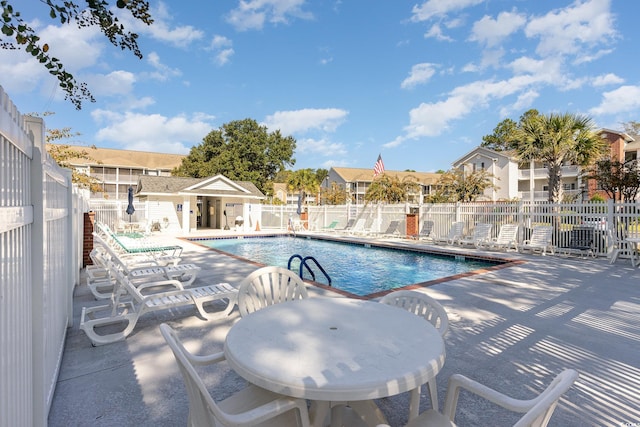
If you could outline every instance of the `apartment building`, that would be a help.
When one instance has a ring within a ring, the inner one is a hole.
[[[87,152],[89,159],[85,159],[83,155],[69,160],[70,164],[77,170],[97,179],[101,183],[102,191],[91,193],[91,199],[97,199],[121,200],[127,198],[129,186],[136,187],[139,176],[170,176],[172,171],[175,167],[180,166],[185,155],[104,148],[94,148],[83,146],[69,145],[70,150],[80,153]]]
[[[329,170],[328,176],[321,185],[324,188],[331,188],[332,184],[335,183],[347,192],[347,199],[356,204],[365,204],[364,196],[373,181],[373,169],[357,168],[334,167]],[[409,195],[408,203],[420,204],[424,202],[426,197],[431,193],[441,174],[434,173],[420,172],[394,171],[386,170],[384,173],[389,176],[396,177],[401,181],[406,179],[410,179],[418,183],[420,187],[420,191],[414,194]]]
[[[479,200],[486,200],[493,201],[517,199],[531,201],[541,201],[548,200],[548,171],[546,165],[542,162],[519,162],[512,152],[499,152],[483,147],[477,147],[452,163],[454,169],[460,168],[468,172],[473,172],[479,169],[484,169],[493,175],[493,183],[499,188],[495,189],[487,189],[484,194]],[[605,193],[599,192],[595,181],[588,182],[583,177],[583,169],[577,165],[565,163],[562,167],[562,184],[565,195],[583,200],[587,200],[595,194],[599,194],[607,198]],[[599,129],[598,134],[609,143],[612,158],[621,161],[627,161],[637,159],[640,151],[640,143],[624,132],[607,129]]]

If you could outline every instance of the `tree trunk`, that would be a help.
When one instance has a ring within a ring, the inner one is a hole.
[[[562,200],[563,192],[561,164],[554,163],[550,163],[548,166],[549,181],[548,198],[549,202],[560,203]]]

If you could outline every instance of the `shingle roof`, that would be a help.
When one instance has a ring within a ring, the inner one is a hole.
[[[214,189],[204,188],[197,188],[186,190],[190,187],[196,186],[200,183],[211,180],[212,177],[202,178],[153,176],[144,175],[139,176],[136,195],[141,196],[152,194],[166,194],[168,195],[182,193],[182,194],[189,193],[201,195],[262,198],[266,197],[252,182],[244,181],[230,181],[246,191],[237,190],[229,186]],[[221,180],[226,179],[221,176]]]
[[[157,169],[170,170],[181,165],[183,159],[186,155],[163,153],[149,152],[103,148],[94,148],[83,146],[69,145],[69,150],[77,152],[87,152],[89,157],[95,160],[88,160],[81,158],[73,158],[69,160],[70,164],[75,166],[84,165],[106,165],[116,167],[131,167],[145,169]],[[68,144],[59,144],[63,146]]]
[[[373,169],[357,168],[333,167],[332,169],[346,182],[373,182]],[[421,183],[426,185],[435,184],[442,174],[426,172],[417,172],[397,171],[385,170],[385,174],[395,177],[401,180],[408,177],[413,177]]]

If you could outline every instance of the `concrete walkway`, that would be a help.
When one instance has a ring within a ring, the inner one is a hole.
[[[640,269],[632,268],[628,260],[621,260],[611,266],[606,259],[586,260],[575,258],[510,255],[526,261],[515,266],[438,284],[423,290],[442,302],[449,314],[450,329],[445,338],[447,349],[446,363],[438,378],[440,403],[444,400],[447,378],[453,373],[461,373],[517,398],[530,398],[539,392],[564,368],[576,368],[582,376],[561,401],[550,422],[551,426],[609,426],[640,425]],[[74,326],[69,329],[63,361],[49,417],[49,426],[178,426],[187,424],[188,405],[185,390],[176,364],[158,329],[159,323],[166,322],[179,330],[179,335],[191,351],[203,353],[221,351],[226,332],[238,318],[236,309],[228,319],[205,322],[194,315],[195,309],[175,310],[144,315],[127,341],[94,348],[78,328],[81,307],[97,304],[84,284],[76,289],[74,300]],[[181,241],[185,249],[182,260],[203,268],[193,286],[224,281],[236,284],[257,266]],[[456,422],[463,426],[509,426],[517,420],[517,416],[462,393]],[[245,382],[224,364],[205,371],[204,379],[216,401],[241,387]],[[393,427],[406,423],[408,396],[400,395],[377,401]],[[421,409],[429,408],[428,393],[423,393]],[[333,293],[312,287],[311,295]]]

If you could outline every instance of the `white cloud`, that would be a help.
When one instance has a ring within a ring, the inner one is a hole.
[[[526,21],[525,16],[515,12],[501,12],[496,19],[486,16],[474,23],[469,40],[478,42],[484,44],[489,47],[493,47],[499,43],[505,38],[525,25]]]
[[[125,27],[140,34],[146,34],[153,38],[170,44],[179,47],[185,47],[189,45],[194,41],[202,39],[204,35],[203,31],[197,29],[190,25],[171,27],[170,23],[172,16],[164,2],[159,2],[151,11],[154,21],[152,25],[146,25],[126,14],[118,18],[124,21]]]
[[[0,73],[1,79],[0,83],[6,91],[10,91],[9,95],[25,92],[29,92],[38,86],[41,81],[47,79],[48,74],[43,66],[30,55],[20,50],[8,50],[0,49]],[[50,75],[49,80],[54,82],[57,87],[57,80]]]
[[[568,7],[552,11],[543,16],[531,19],[524,30],[527,37],[541,39],[535,51],[542,56],[576,54],[584,55],[586,48],[613,40],[617,37],[613,15],[610,11],[610,0],[593,0],[583,1],[577,0]]]
[[[429,63],[422,63],[413,65],[408,77],[402,81],[401,86],[402,89],[412,88],[420,84],[428,82],[431,77],[435,74],[435,69],[436,65]]]
[[[252,30],[261,30],[266,22],[274,24],[288,23],[290,17],[305,19],[312,19],[314,15],[301,9],[306,0],[241,0],[239,6],[228,14],[226,21],[239,31]]]
[[[145,73],[145,75],[156,80],[161,81],[165,81],[172,77],[179,76],[183,73],[180,70],[171,68],[161,62],[159,55],[155,52],[151,52],[145,56],[147,61],[155,70],[155,71],[151,73]]]
[[[98,74],[89,76],[85,79],[93,94],[97,96],[116,96],[127,95],[133,92],[133,88],[136,78],[133,73],[121,70],[117,70],[105,75],[106,74]]]
[[[620,84],[624,82],[624,79],[612,73],[607,74],[598,76],[592,79],[592,85],[597,87],[602,86],[614,84]]]
[[[104,46],[102,35],[98,29],[94,27],[79,29],[73,25],[63,25],[59,27],[53,26],[48,26],[38,32],[42,40],[46,40],[50,47],[49,54],[52,56],[60,59],[67,69],[74,73],[81,69],[90,67],[94,65],[98,62]]]
[[[532,106],[534,101],[540,96],[539,92],[532,90],[528,90],[518,95],[516,102],[511,105],[507,107],[503,107],[500,111],[500,117],[506,117],[510,116],[514,112],[521,111],[528,108]]]
[[[343,156],[347,154],[347,150],[345,149],[344,144],[329,141],[326,139],[301,138],[296,140],[297,144],[296,151],[302,153],[312,154],[325,157],[336,156]]]
[[[640,108],[640,86],[626,85],[611,91],[603,93],[603,98],[600,105],[589,110],[590,113],[596,115],[612,114],[628,112],[632,112]]]
[[[180,115],[172,117],[167,117],[160,114],[142,114],[130,112],[123,113],[105,110],[95,110],[91,114],[96,122],[105,125],[97,133],[95,137],[97,141],[117,143],[122,148],[136,150],[186,154],[192,146],[200,144],[203,138],[212,130],[213,126],[208,121],[213,117],[199,113],[191,117]]]
[[[279,129],[283,135],[289,135],[299,133],[303,133],[312,130],[320,130],[326,132],[333,132],[345,121],[348,112],[342,109],[330,108],[328,109],[304,109],[292,111],[279,111],[266,117],[264,124],[271,130]]]
[[[443,34],[439,24],[434,24],[424,36],[426,38],[434,38],[440,41],[452,41],[454,40],[450,37]]]
[[[485,0],[428,0],[419,5],[413,5],[411,21],[416,22],[426,21],[434,17],[444,16],[450,12],[457,11],[482,3]]]
[[[228,63],[230,59],[235,53],[234,49],[232,47],[233,42],[225,36],[215,35],[211,42],[210,47],[214,52],[214,61],[218,66],[222,66]]]

